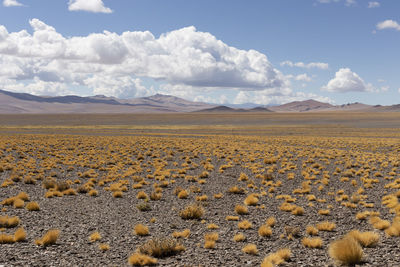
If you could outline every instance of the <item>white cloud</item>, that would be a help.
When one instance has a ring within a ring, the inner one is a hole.
[[[300,81],[308,82],[312,81],[311,77],[309,77],[305,72],[304,74],[300,74],[295,77],[295,80]]]
[[[334,2],[338,2],[341,0],[316,0],[320,3],[326,4],[329,3]]]
[[[398,92],[400,93],[400,88],[398,88]]]
[[[105,6],[102,0],[69,0],[68,7],[69,11],[84,11],[98,13],[110,13],[114,12],[109,8]]]
[[[16,0],[4,0],[3,2],[3,6],[7,7],[18,6],[22,6],[24,5],[20,3]]]
[[[386,21],[379,22],[376,26],[377,29],[379,30],[390,29],[394,29],[398,31],[400,31],[400,25],[397,21],[391,20],[384,20]]]
[[[285,61],[280,63],[281,66],[297,67],[302,68],[308,68],[306,69],[314,68],[323,69],[327,69],[329,68],[329,64],[328,63],[316,62],[307,63],[299,62]]]
[[[349,68],[340,68],[336,73],[335,78],[331,79],[326,86],[320,88],[324,91],[333,92],[339,92],[343,93],[350,92],[371,92],[375,90],[371,84],[366,84],[361,77],[359,77],[356,73],[352,72]]]
[[[197,31],[194,27],[183,28],[163,34],[158,38],[148,31],[125,32],[121,34],[107,32],[91,34],[87,36],[73,37],[66,37],[57,32],[54,28],[37,19],[31,19],[30,24],[33,29],[32,34],[25,30],[9,33],[5,27],[0,25],[0,74],[0,86],[13,79],[18,85],[20,81],[28,83],[36,79],[45,82],[61,83],[67,86],[83,86],[92,88],[94,92],[109,95],[128,97],[152,93],[152,88],[145,89],[137,78],[145,77],[173,85],[197,88],[204,91],[221,89],[248,90],[264,90],[268,88],[274,88],[278,89],[287,86],[287,80],[269,61],[266,55],[254,50],[245,51],[229,46],[209,33]]]
[[[350,6],[355,5],[357,4],[355,0],[346,0],[345,3],[346,6]]]
[[[373,1],[368,3],[368,8],[376,8],[380,7],[380,3],[376,1]]]

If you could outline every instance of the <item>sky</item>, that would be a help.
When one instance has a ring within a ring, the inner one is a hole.
[[[236,104],[253,103],[263,105],[271,105],[310,99],[336,104],[359,103],[388,105],[400,103],[400,1],[394,0],[365,1],[361,0],[195,0],[0,0],[0,89],[42,95],[103,95],[124,98],[151,96],[158,93],[172,95],[190,100],[221,104]]]

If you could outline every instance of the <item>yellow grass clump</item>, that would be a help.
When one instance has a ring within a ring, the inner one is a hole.
[[[328,254],[329,252],[330,257],[341,264],[349,265],[354,264],[360,263],[363,255],[362,249],[360,245],[354,238],[350,237],[344,237],[344,238],[337,240],[333,242],[329,245]]]
[[[271,227],[275,226],[276,222],[276,221],[275,217],[272,217],[272,216],[268,218],[267,217],[266,224]]]
[[[0,228],[11,228],[15,227],[20,223],[20,219],[17,217],[16,216],[10,217],[6,215],[4,216],[0,216]]]
[[[134,231],[136,235],[141,236],[145,236],[149,235],[149,231],[148,227],[142,224],[138,224],[134,226]]]
[[[133,253],[128,259],[128,264],[134,266],[143,266],[156,265],[158,261],[154,258],[140,253]]]
[[[212,233],[206,233],[204,236],[205,241],[204,246],[204,248],[208,249],[212,249],[215,248],[215,244],[219,237],[218,233],[214,232]]]
[[[244,220],[238,223],[238,228],[241,229],[248,229],[252,228],[252,224],[251,222],[247,220]]]
[[[306,233],[313,236],[318,235],[319,230],[315,227],[311,225],[310,225],[306,227]]]
[[[187,191],[185,190],[181,190],[178,194],[178,198],[181,199],[186,199],[188,196],[189,195]]]
[[[240,205],[236,205],[235,208],[235,212],[240,215],[244,215],[248,214],[248,208],[245,206]]]
[[[101,238],[101,236],[99,232],[95,232],[93,233],[89,236],[89,240],[90,242],[94,242],[100,240]]]
[[[0,233],[0,244],[10,244],[15,242],[15,240],[13,235],[9,235],[4,233]]]
[[[172,235],[174,238],[188,238],[190,234],[190,230],[188,229],[186,229],[180,232],[173,232]]]
[[[138,253],[143,254],[154,257],[164,257],[176,254],[177,253],[185,250],[185,248],[180,244],[179,244],[175,238],[167,237],[157,237],[147,241],[147,242],[138,247]]]
[[[291,254],[291,250],[287,248],[283,248],[285,249],[281,249],[276,252],[271,254],[264,258],[263,263],[262,261],[261,267],[266,267],[278,265],[282,264],[290,258]]]
[[[264,237],[270,237],[272,235],[272,231],[271,227],[265,224],[259,227],[258,232],[259,236]]]
[[[390,227],[390,222],[382,219],[377,216],[373,216],[369,218],[369,223],[375,228],[380,230],[384,230]]]
[[[26,206],[25,207],[27,210],[32,211],[39,211],[40,209],[40,207],[38,203],[39,202],[33,201],[32,202],[28,202]]]
[[[242,242],[246,240],[246,238],[244,234],[240,233],[239,233],[235,235],[234,234],[233,240],[236,242]]]
[[[187,206],[182,210],[180,212],[180,216],[184,219],[200,219],[204,214],[204,209],[201,205],[197,204],[191,204]]]
[[[25,204],[24,200],[18,198],[16,199],[15,200],[13,204],[14,208],[19,208],[17,209],[23,208]]]
[[[110,245],[106,243],[100,243],[98,246],[101,251],[106,251],[110,249]]]
[[[302,239],[302,243],[305,247],[312,248],[322,248],[323,243],[322,239],[318,237],[314,238],[308,238],[306,237]]]
[[[18,228],[14,234],[14,238],[15,242],[21,242],[26,241],[27,234],[26,234],[25,230],[21,227],[19,228]]]
[[[256,245],[254,244],[249,244],[245,245],[242,249],[243,252],[251,255],[256,255],[258,254],[258,250]]]
[[[35,240],[35,244],[38,245],[46,247],[47,246],[55,244],[60,234],[60,230],[56,229],[52,229],[54,230],[49,230],[48,232],[44,234],[42,238],[40,239]]]
[[[219,229],[219,226],[213,223],[209,224],[208,224],[207,228],[210,229]]]
[[[326,221],[319,223],[316,225],[316,228],[320,231],[329,231],[329,232],[334,230],[336,228],[336,224],[332,222]]]
[[[248,195],[244,201],[244,204],[248,206],[253,206],[257,205],[257,204],[259,201],[258,197],[255,196],[257,195],[251,194],[249,196]]]
[[[361,232],[358,230],[352,230],[346,235],[353,238],[362,246],[365,247],[374,247],[379,241],[380,236],[378,233],[369,231],[370,232]]]

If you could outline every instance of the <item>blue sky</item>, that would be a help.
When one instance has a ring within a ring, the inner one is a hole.
[[[38,1],[18,0],[1,0],[0,17],[0,87],[6,90],[44,95],[63,95],[68,94],[89,95],[100,94],[125,98],[146,96],[158,93],[171,94],[191,100],[219,103],[238,103],[277,104],[298,100],[312,99],[339,104],[361,102],[371,104],[400,104],[400,52],[400,1],[384,0],[373,1],[351,0],[254,0],[250,1],[236,0],[204,0],[200,1],[184,0],[102,0],[42,0]]]

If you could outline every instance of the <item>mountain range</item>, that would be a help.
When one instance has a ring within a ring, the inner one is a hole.
[[[400,105],[384,106],[379,105],[373,106],[360,103],[353,103],[342,105],[334,105],[313,100],[296,101],[277,106],[258,106],[251,103],[244,106],[232,105],[221,106],[207,103],[190,101],[173,96],[158,94],[152,96],[146,97],[127,99],[121,99],[100,95],[85,97],[72,95],[66,96],[37,96],[25,93],[16,93],[3,90],[0,90],[0,113],[5,114],[32,113],[30,114],[57,113],[163,113],[186,112],[220,113],[239,112],[323,112],[336,111],[359,112],[400,112]]]

